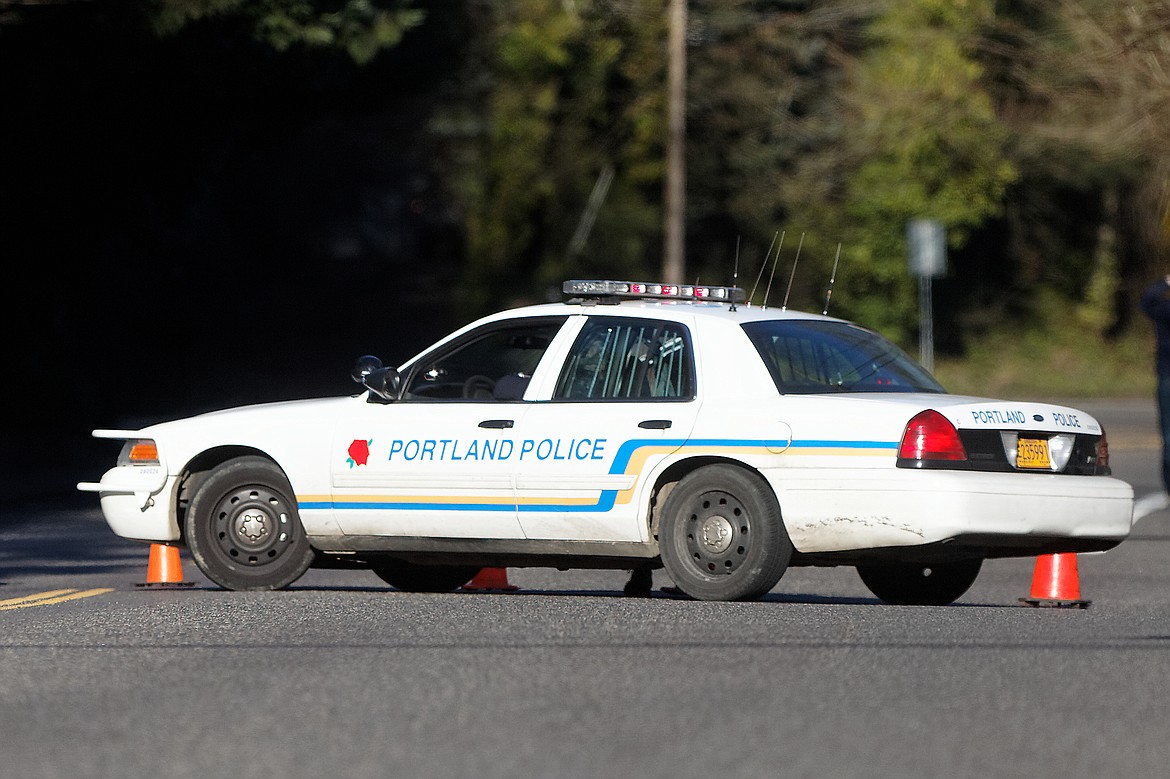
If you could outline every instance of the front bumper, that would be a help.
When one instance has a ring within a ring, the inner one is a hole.
[[[99,482],[82,482],[76,486],[81,491],[98,493],[103,515],[114,533],[124,538],[154,542],[174,542],[180,539],[180,530],[172,509],[174,505],[173,495],[177,484],[177,477],[168,475],[161,466],[118,466],[107,471]]]

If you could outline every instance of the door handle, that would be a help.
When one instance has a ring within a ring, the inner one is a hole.
[[[492,429],[509,429],[514,427],[514,421],[510,419],[490,419],[479,422],[478,427]]]
[[[655,429],[664,430],[670,428],[672,425],[672,421],[665,419],[654,419],[642,421],[638,425],[639,428],[648,429]]]

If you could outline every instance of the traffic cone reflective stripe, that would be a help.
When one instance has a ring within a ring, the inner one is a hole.
[[[517,591],[519,587],[512,585],[508,582],[505,568],[482,568],[462,589],[470,591]]]
[[[142,587],[183,587],[192,586],[195,582],[184,582],[183,578],[179,548],[165,544],[152,544],[148,562],[147,581],[136,585]]]
[[[1090,601],[1081,599],[1076,553],[1056,553],[1037,557],[1033,575],[1030,596],[1026,598],[1020,598],[1021,602],[1034,606],[1074,608],[1087,608]]]

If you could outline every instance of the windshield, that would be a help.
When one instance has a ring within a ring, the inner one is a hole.
[[[818,320],[772,320],[744,324],[743,328],[760,354],[781,394],[806,394],[848,392],[918,392],[943,393],[943,389],[926,371],[896,346],[877,333],[847,322]]]

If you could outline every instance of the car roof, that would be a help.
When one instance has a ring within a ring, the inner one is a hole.
[[[488,318],[521,318],[531,316],[568,315],[617,316],[626,315],[671,318],[684,317],[730,319],[741,323],[765,320],[800,320],[847,321],[829,316],[779,307],[768,307],[743,303],[733,305],[729,303],[685,300],[627,299],[613,302],[601,302],[593,300],[538,304],[502,311]]]

